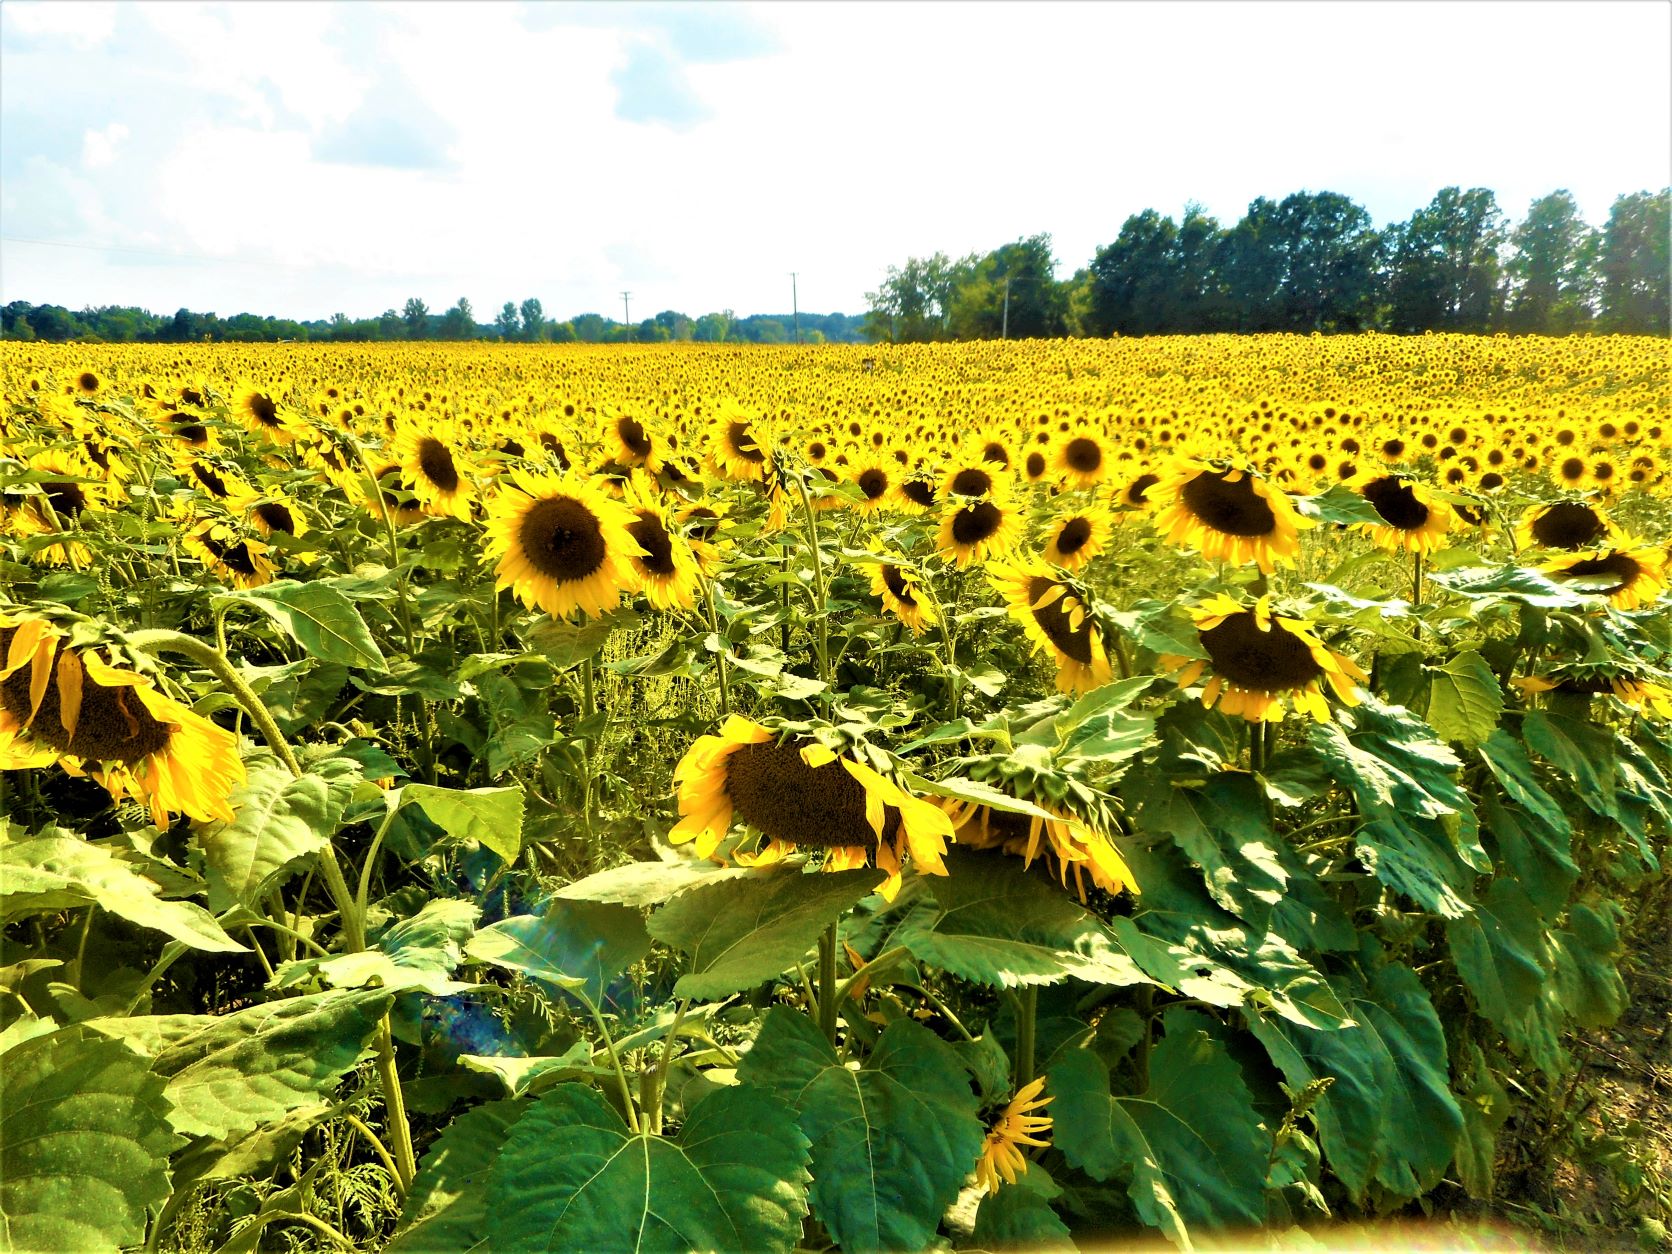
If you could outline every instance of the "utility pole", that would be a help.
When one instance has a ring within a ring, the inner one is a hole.
[[[792,280],[792,316],[794,321],[795,335],[795,342],[799,345],[801,341],[801,335],[799,327],[798,300],[797,281],[799,272],[790,272]]]
[[[623,291],[620,293],[623,300],[624,312],[624,324],[630,329],[631,325],[629,307],[630,291]]]
[[[1007,273],[1005,280],[1004,298],[1001,331],[1001,339],[1008,339],[1008,308],[1010,301],[1010,277]]]

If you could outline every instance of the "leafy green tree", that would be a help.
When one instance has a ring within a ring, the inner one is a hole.
[[[426,338],[428,331],[428,321],[429,313],[427,305],[421,300],[415,297],[408,299],[405,303],[402,316],[407,328],[407,338],[411,340],[420,340]]]
[[[1509,330],[1533,333],[1568,332],[1588,322],[1593,315],[1595,232],[1582,219],[1572,194],[1563,188],[1532,202],[1526,218],[1511,235],[1513,252],[1504,265],[1513,292],[1504,317]]]
[[[1391,328],[1400,331],[1442,330],[1484,332],[1497,321],[1502,297],[1500,251],[1506,239],[1503,217],[1489,188],[1473,188],[1465,192],[1454,186],[1442,189],[1428,206],[1416,212],[1407,222],[1391,229],[1389,292]]]
[[[1644,191],[1616,198],[1602,234],[1599,263],[1602,307],[1600,323],[1610,331],[1666,334],[1672,330],[1672,272],[1669,268],[1669,235],[1672,231],[1672,188],[1655,193]]]
[[[727,310],[722,312],[705,314],[696,319],[692,337],[696,342],[723,342],[727,337],[732,321],[732,311]]]
[[[545,320],[542,303],[536,298],[528,298],[521,303],[520,314],[523,338],[533,342],[545,338]]]
[[[1054,278],[1055,263],[1049,234],[1038,234],[1002,246],[962,270],[952,299],[950,329],[957,338],[1044,338],[1065,334],[1067,324],[1068,294],[1065,285],[1059,285]]]
[[[512,301],[506,301],[496,318],[494,325],[496,332],[507,341],[518,338],[521,328],[521,322],[517,307]]]
[[[1098,249],[1089,269],[1089,306],[1085,319],[1086,331],[1094,336],[1155,334],[1169,329],[1168,314],[1174,299],[1174,249],[1179,230],[1171,218],[1162,216],[1151,208],[1127,217],[1114,243]]]
[[[401,316],[394,308],[389,308],[379,315],[377,322],[377,335],[380,340],[388,341],[400,338],[404,324]]]
[[[573,318],[570,323],[575,338],[581,342],[590,343],[603,342],[607,337],[607,329],[611,324],[603,316],[596,313],[584,313]]]
[[[450,340],[463,340],[475,338],[475,323],[472,308],[467,298],[461,297],[455,306],[451,307],[443,317],[441,329],[442,338]]]

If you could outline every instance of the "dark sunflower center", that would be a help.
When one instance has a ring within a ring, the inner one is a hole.
[[[175,432],[179,438],[192,445],[203,445],[207,440],[208,433],[206,427],[201,424],[193,423],[187,423],[176,427]]]
[[[954,515],[951,531],[954,542],[960,545],[971,545],[991,538],[999,532],[1003,522],[1003,512],[991,502],[982,501],[960,510]]]
[[[675,571],[671,538],[660,520],[653,511],[645,510],[639,512],[635,521],[628,528],[629,533],[645,551],[646,556],[640,559],[643,567],[658,577],[671,577]]]
[[[601,567],[606,557],[606,547],[599,520],[582,502],[566,495],[539,499],[526,511],[518,531],[519,545],[530,565],[540,574],[560,582],[584,580]]]
[[[690,510],[686,517],[692,535],[699,539],[707,540],[713,537],[719,527],[719,515],[713,510],[704,506],[699,506]]]
[[[648,455],[652,447],[652,441],[639,421],[630,417],[624,417],[617,422],[617,432],[624,446],[635,455],[642,457]]]
[[[1548,547],[1575,550],[1587,547],[1605,534],[1606,528],[1601,518],[1589,506],[1576,502],[1559,502],[1546,509],[1533,523],[1531,529],[1532,536],[1540,544]]]
[[[1009,452],[1001,442],[991,441],[984,445],[982,451],[982,460],[996,463],[1004,467],[1009,468]]]
[[[85,392],[94,392],[99,389],[100,383],[98,376],[91,372],[83,372],[78,377],[77,383],[80,389]]]
[[[1090,540],[1092,529],[1091,522],[1082,516],[1077,516],[1068,520],[1059,530],[1056,540],[1056,548],[1059,554],[1070,555],[1079,551]]]
[[[518,441],[512,438],[506,438],[499,443],[496,450],[511,457],[522,457],[525,452],[524,446]]]
[[[92,441],[84,440],[83,444],[89,458],[100,468],[105,470],[109,470],[109,459],[106,451]]]
[[[168,746],[173,727],[154,718],[129,688],[104,687],[84,677],[75,735],[66,734],[61,719],[61,704],[55,667],[30,728],[31,737],[59,752],[92,761],[118,761],[130,765]],[[0,704],[20,723],[30,718],[30,668],[25,666],[0,682]],[[13,629],[0,629],[0,657],[7,653]]]
[[[1566,677],[1557,684],[1557,690],[1564,693],[1580,695],[1599,695],[1613,692],[1613,681],[1605,676],[1596,675],[1587,677]]]
[[[1095,471],[1102,465],[1102,451],[1100,446],[1095,440],[1085,437],[1076,437],[1065,446],[1065,459],[1070,468],[1080,473],[1090,473]]]
[[[1042,476],[1046,469],[1046,457],[1041,453],[1036,451],[1028,454],[1025,463],[1026,472],[1029,478],[1036,479]]]
[[[727,430],[727,440],[733,452],[738,456],[751,463],[762,463],[765,459],[764,453],[756,443],[746,421],[732,421]]]
[[[1417,499],[1412,486],[1396,476],[1384,476],[1366,483],[1362,493],[1388,525],[1401,530],[1414,530],[1424,525],[1430,516],[1429,508]]]
[[[1092,660],[1092,623],[1089,617],[1083,619],[1077,631],[1072,627],[1070,614],[1064,607],[1072,594],[1066,592],[1048,605],[1030,610],[1034,619],[1049,640],[1063,653],[1078,663],[1089,665]],[[1035,576],[1029,581],[1028,594],[1030,605],[1035,603],[1052,588],[1057,586],[1057,581],[1043,576]]]
[[[885,564],[882,568],[882,579],[885,586],[896,599],[909,606],[914,606],[918,603],[900,568]]]
[[[866,794],[863,786],[836,761],[817,768],[807,766],[798,752],[804,741],[781,744],[769,742],[741,746],[726,759],[726,789],[738,818],[769,837],[801,846],[873,848],[877,838],[866,818]]]
[[[955,495],[972,496],[985,496],[991,491],[993,480],[988,472],[979,468],[968,468],[958,472],[953,478],[950,489]]]
[[[222,542],[211,535],[206,535],[200,538],[204,548],[219,562],[230,570],[239,575],[250,576],[256,574],[256,567],[246,543],[242,541],[229,545]]]
[[[247,408],[256,421],[265,426],[275,426],[280,425],[274,401],[264,394],[257,392],[250,395],[247,401]]]
[[[1581,458],[1571,457],[1563,460],[1560,466],[1560,474],[1563,479],[1571,482],[1580,480],[1583,476],[1585,471],[1585,464]]]
[[[1242,688],[1269,693],[1302,687],[1324,674],[1305,642],[1273,621],[1270,631],[1261,632],[1253,612],[1243,611],[1227,617],[1220,625],[1200,633],[1200,640],[1210,659],[1215,674]]]
[[[1030,816],[990,808],[988,812],[987,823],[989,832],[996,836],[1005,843],[1020,840],[1025,840],[1030,837],[1032,820]]]
[[[570,463],[562,444],[553,434],[543,432],[540,436],[540,443],[543,449],[553,456],[562,469],[569,469]]]
[[[1613,595],[1630,585],[1643,571],[1642,565],[1635,559],[1626,554],[1615,552],[1599,558],[1584,559],[1573,563],[1560,572],[1560,577],[1576,579],[1584,578],[1598,580],[1607,577],[1618,581],[1608,586],[1592,589],[1598,595]]]
[[[88,502],[86,494],[78,484],[56,481],[41,483],[42,490],[55,513],[72,517],[79,515],[87,506]]]
[[[918,506],[926,508],[932,507],[935,503],[936,495],[934,486],[929,482],[918,479],[906,481],[901,489],[904,496]]]
[[[199,482],[214,495],[218,497],[224,497],[229,493],[224,479],[212,470],[194,462],[192,466],[192,472]]]
[[[457,490],[461,481],[451,452],[443,442],[433,437],[424,437],[417,445],[417,457],[419,468],[427,480],[443,492],[450,493]]]
[[[264,525],[272,530],[294,535],[295,531],[294,520],[290,511],[285,505],[275,502],[265,502],[255,507],[254,513]]]
[[[888,475],[880,469],[872,468],[866,470],[859,475],[857,482],[862,492],[868,500],[876,500],[883,496],[889,486]]]
[[[1223,472],[1203,471],[1184,485],[1181,495],[1186,506],[1197,519],[1214,530],[1237,537],[1269,536],[1276,530],[1276,517],[1270,506],[1255,492],[1252,478],[1245,474],[1232,483]]]

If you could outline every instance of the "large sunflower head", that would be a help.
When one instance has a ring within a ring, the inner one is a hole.
[[[1070,511],[1054,520],[1042,555],[1047,562],[1071,571],[1078,571],[1104,551],[1111,533],[1110,515],[1103,507],[1094,504]]]
[[[1111,454],[1103,437],[1091,430],[1078,430],[1070,433],[1055,445],[1055,467],[1069,485],[1078,488],[1090,488],[1102,481],[1109,471],[1112,461]]]
[[[498,588],[511,588],[523,605],[539,608],[558,618],[580,611],[599,616],[615,608],[621,592],[637,585],[630,558],[648,556],[629,531],[636,518],[628,508],[587,482],[515,469],[488,508],[486,553],[497,562]]]
[[[893,506],[898,494],[898,486],[895,481],[896,471],[884,459],[867,457],[852,467],[849,476],[858,491],[860,499],[854,504],[855,510],[862,514],[872,514]]]
[[[152,679],[110,664],[92,647],[73,647],[69,636],[44,618],[11,616],[0,611],[0,770],[59,762],[69,773],[93,777],[117,799],[132,797],[145,803],[158,827],[167,828],[172,814],[183,813],[201,821],[235,818],[229,798],[246,776],[234,736],[156,690]]]
[[[245,383],[237,388],[233,396],[233,408],[236,415],[248,430],[275,443],[288,444],[294,439],[295,431],[280,412],[273,388]]]
[[[1077,585],[1036,561],[1009,564],[997,561],[988,565],[989,578],[1006,600],[1012,618],[1019,622],[1036,649],[1050,654],[1057,666],[1056,685],[1060,692],[1086,693],[1110,681],[1113,675],[1102,631]]]
[[[404,481],[427,513],[466,521],[470,518],[473,499],[472,469],[458,440],[443,427],[406,427],[394,443],[394,454],[400,463]]]
[[[923,590],[919,575],[911,568],[884,560],[873,564],[870,569],[871,592],[881,600],[885,608],[909,628],[915,636],[938,621],[930,598]]]
[[[1022,540],[1024,529],[1023,517],[1005,493],[994,496],[968,500],[948,499],[943,507],[938,534],[938,547],[944,559],[960,567],[976,564],[1011,553]]]
[[[1526,547],[1538,546],[1575,552],[1601,543],[1617,532],[1603,511],[1585,502],[1577,500],[1561,500],[1552,503],[1535,505],[1528,509],[1516,527],[1515,535],[1518,543]]]
[[[240,589],[260,587],[273,581],[277,567],[268,555],[269,549],[262,541],[247,533],[229,518],[205,518],[190,526],[182,535],[182,545],[212,574]]]
[[[1331,721],[1326,688],[1346,705],[1359,702],[1358,686],[1368,681],[1365,674],[1352,660],[1327,648],[1304,619],[1274,615],[1265,596],[1248,608],[1221,593],[1191,611],[1204,657],[1162,656],[1161,665],[1178,672],[1179,687],[1187,689],[1207,674],[1201,702],[1251,722],[1280,722],[1290,704],[1322,724]]]
[[[942,809],[905,791],[879,771],[847,754],[839,755],[807,728],[772,728],[732,714],[717,735],[700,736],[676,766],[674,776],[681,818],[668,837],[675,844],[695,840],[699,856],[716,857],[736,820],[754,833],[754,851],[733,847],[727,856],[741,865],[764,865],[804,848],[823,850],[825,870],[854,869],[872,861],[888,875],[878,889],[890,901],[897,894],[907,853],[919,872],[945,875],[943,857],[952,826]]]
[[[642,556],[629,556],[628,560],[636,576],[636,585],[656,609],[694,608],[700,584],[698,561],[691,545],[673,524],[651,481],[640,472],[632,476],[626,487],[625,503],[633,518],[626,531],[642,551]]]
[[[1603,667],[1570,665],[1553,667],[1542,675],[1529,675],[1512,679],[1510,683],[1528,697],[1548,692],[1580,697],[1610,695],[1636,710],[1663,718],[1672,718],[1672,687],[1662,680],[1634,674],[1612,666]]]
[[[762,481],[769,463],[770,437],[761,427],[760,421],[734,402],[728,401],[720,405],[713,418],[709,435],[709,455],[711,465],[716,474],[726,479]]]
[[[1651,603],[1667,591],[1667,552],[1622,534],[1617,536],[1613,545],[1574,555],[1557,558],[1541,567],[1542,571],[1555,581],[1572,586],[1574,590],[1608,598],[1615,608],[1629,611]]]
[[[1367,523],[1363,525],[1377,546],[1391,552],[1405,551],[1426,556],[1444,547],[1453,512],[1425,486],[1398,474],[1375,471],[1359,475],[1352,483],[1383,521],[1379,524]]]
[[[246,516],[264,538],[278,533],[299,539],[308,533],[309,527],[306,512],[283,490],[275,486],[258,499],[249,503],[246,508]]]
[[[1219,467],[1188,459],[1148,490],[1147,497],[1156,507],[1155,526],[1171,543],[1196,549],[1206,558],[1241,564],[1253,561],[1263,573],[1271,574],[1277,561],[1293,562],[1298,550],[1298,531],[1312,524],[1297,513],[1284,492],[1250,468]]]
[[[639,418],[625,413],[605,416],[605,436],[606,448],[613,460],[624,466],[643,466],[653,475],[659,470],[661,463],[656,441]]]

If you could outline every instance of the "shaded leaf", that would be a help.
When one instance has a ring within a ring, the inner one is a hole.
[[[1504,704],[1496,675],[1478,652],[1467,650],[1450,657],[1441,667],[1429,668],[1431,682],[1427,710],[1427,720],[1442,740],[1459,742],[1470,748],[1478,747],[1493,733]]]
[[[325,583],[278,580],[256,588],[227,591],[214,596],[211,604],[217,608],[226,603],[247,604],[264,612],[308,654],[329,661],[381,670],[385,660],[361,615],[348,598],[335,587]]]
[[[508,863],[515,861],[521,850],[524,797],[520,786],[482,788],[467,790],[448,789],[419,784],[409,784],[401,790],[400,805],[415,804],[452,839],[474,841],[490,849]]]
[[[723,867],[711,862],[683,859],[670,862],[635,862],[594,874],[554,890],[552,897],[567,900],[607,902],[641,907],[659,904],[691,888],[731,879],[747,878],[755,873],[747,868]]]
[[[264,895],[331,840],[361,775],[355,762],[339,759],[322,761],[298,778],[269,755],[249,762],[246,781],[231,797],[237,817],[231,822],[216,821],[196,828],[194,840],[205,856],[210,907],[220,912],[237,903],[254,908]]]
[[[390,1254],[432,1254],[437,1251],[468,1251],[486,1240],[491,1230],[487,1184],[494,1161],[517,1122],[530,1108],[528,1102],[498,1101],[474,1107],[453,1120],[434,1141],[418,1165],[395,1235],[385,1249]]]

